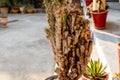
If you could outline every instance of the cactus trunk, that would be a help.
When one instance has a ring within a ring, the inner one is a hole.
[[[92,41],[90,41],[88,36],[89,26],[89,20],[87,20],[83,19],[83,18],[79,12],[79,10],[74,8],[72,0],[44,0],[45,8],[46,6],[47,17],[49,25],[49,27],[45,29],[46,35],[47,37],[50,41],[54,54],[54,59],[57,65],[55,72],[57,73],[58,77],[59,80],[78,80],[85,71],[87,65],[89,60],[92,49]]]

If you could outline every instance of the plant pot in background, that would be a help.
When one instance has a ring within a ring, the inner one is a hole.
[[[83,74],[80,80],[91,80],[93,79],[86,78]],[[108,80],[109,79],[109,75],[108,77],[107,75],[105,79],[100,79],[103,80]]]
[[[113,77],[112,75],[112,80],[120,80],[120,73],[116,72],[117,73],[114,73]]]
[[[87,14],[90,18],[91,16],[90,15],[90,11],[91,11],[93,4],[92,6],[93,0],[83,0],[85,1],[86,9],[85,7],[86,11],[86,16]]]
[[[106,25],[106,22],[108,11],[106,10],[101,12],[93,11],[91,14],[92,18],[94,27],[97,29],[104,29]]]
[[[12,13],[16,14],[20,11],[18,9],[15,9],[11,10]]]
[[[23,6],[21,7],[19,7],[20,12],[23,14],[25,13],[25,7]]]
[[[93,1],[94,0],[85,0],[86,6],[89,6]]]
[[[26,12],[29,13],[33,13],[34,11],[34,6],[31,4],[26,4],[26,5],[25,9],[26,7]]]
[[[8,14],[8,7],[2,7],[4,8],[0,8],[1,15],[2,14]]]
[[[34,9],[27,9],[26,12],[29,13],[34,13]]]
[[[80,80],[90,80],[88,79],[87,79],[83,74]]]
[[[6,16],[5,18],[1,18],[2,27],[5,28],[7,27],[8,19]]]
[[[120,72],[120,42],[116,45],[118,45],[118,61],[119,67],[118,65],[119,69],[119,74]]]

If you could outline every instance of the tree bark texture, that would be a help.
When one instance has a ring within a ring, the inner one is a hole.
[[[81,15],[79,12],[79,9],[75,9],[72,3],[72,0],[44,0],[45,8],[46,6],[47,17],[49,25],[49,27],[45,29],[46,35],[47,37],[50,41],[54,54],[54,59],[57,65],[55,72],[57,73],[58,77],[59,80],[78,80],[85,71],[86,69],[87,64],[88,64],[92,49],[92,42],[89,38],[88,36],[89,26],[89,20],[85,20]]]

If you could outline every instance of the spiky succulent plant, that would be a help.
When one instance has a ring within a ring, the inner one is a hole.
[[[87,67],[86,70],[85,76],[90,79],[93,80],[102,80],[108,76],[106,75],[108,75],[105,71],[107,67],[108,66],[103,66],[103,65],[98,58],[98,60],[92,60],[91,58],[90,62]]]
[[[114,73],[112,80],[120,80],[120,73]]]

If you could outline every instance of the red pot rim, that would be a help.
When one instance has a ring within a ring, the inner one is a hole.
[[[90,13],[95,14],[102,14],[108,12],[108,10],[105,10],[98,13],[97,11],[93,11]]]

